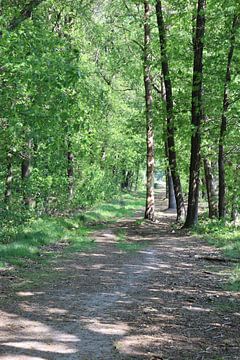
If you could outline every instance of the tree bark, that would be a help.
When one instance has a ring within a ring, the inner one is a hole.
[[[229,106],[228,87],[231,80],[231,67],[232,61],[235,45],[235,39],[237,27],[239,26],[239,17],[235,15],[233,20],[231,34],[230,43],[230,47],[228,53],[227,66],[226,70],[226,74],[224,86],[223,105],[221,124],[220,130],[219,143],[218,163],[219,179],[219,201],[218,205],[219,213],[219,219],[225,218],[226,214],[226,187],[225,178],[224,143],[226,133],[227,129],[227,113]]]
[[[168,209],[175,209],[177,208],[175,195],[174,190],[173,180],[171,174],[171,173],[169,170],[168,177]]]
[[[217,208],[216,195],[213,178],[211,162],[206,158],[205,157],[203,161],[204,165],[205,181],[207,193],[208,204],[209,214],[209,218],[217,217]]]
[[[147,153],[147,168],[146,175],[147,179],[146,188],[146,201],[145,218],[149,220],[154,221],[155,216],[154,213],[154,138],[153,127],[152,104],[152,93],[151,72],[151,68],[150,64],[151,60],[150,44],[151,40],[150,35],[150,16],[151,8],[148,1],[144,1],[144,79],[145,91],[146,113],[146,131]]]
[[[177,157],[175,147],[175,133],[174,122],[173,109],[172,86],[170,74],[168,58],[167,53],[167,46],[165,26],[163,16],[161,0],[156,0],[156,10],[160,44],[161,52],[161,62],[163,79],[164,83],[165,93],[165,99],[167,118],[167,148],[169,167],[171,172],[171,176],[173,183],[177,209],[177,221],[185,221],[185,209],[180,178],[177,165]]]
[[[176,209],[176,199],[174,189],[173,182],[169,165],[168,165],[166,169],[166,197],[168,200],[168,209]],[[169,158],[167,141],[165,141],[165,152],[166,160],[170,159]],[[164,102],[164,98],[163,96],[163,100]]]
[[[184,226],[187,228],[196,225],[198,221],[198,212],[200,172],[200,156],[201,140],[200,129],[203,118],[202,92],[203,76],[203,52],[204,44],[205,22],[205,16],[206,0],[198,0],[197,16],[196,21],[196,26],[194,40],[194,58],[193,71],[192,94],[192,118],[191,122],[193,129],[191,140],[191,151],[190,168],[189,185],[188,202],[187,217]]]

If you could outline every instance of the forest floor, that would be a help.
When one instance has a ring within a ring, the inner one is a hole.
[[[227,262],[215,262],[204,260],[200,256],[217,254],[217,250],[198,238],[187,235],[181,231],[173,231],[171,225],[176,215],[161,208],[157,214],[158,222],[154,224],[141,220],[142,213],[138,212],[134,218],[122,219],[115,223],[105,224],[103,228],[94,230],[91,236],[95,241],[95,246],[84,252],[61,254],[46,264],[33,266],[28,269],[28,276],[23,278],[19,275],[5,271],[0,275],[1,285],[0,337],[0,360],[109,360],[142,359],[163,360],[240,359],[240,293],[227,291],[225,287],[231,265]]]

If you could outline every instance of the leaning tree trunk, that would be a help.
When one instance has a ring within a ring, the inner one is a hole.
[[[198,219],[199,186],[200,178],[200,152],[201,142],[200,129],[203,118],[202,92],[203,76],[203,52],[204,44],[205,22],[205,14],[206,0],[198,0],[197,16],[194,40],[194,60],[193,71],[192,94],[192,120],[191,122],[193,130],[191,140],[191,148],[190,171],[189,182],[188,205],[186,223],[185,221],[184,227],[192,227],[197,223]]]
[[[209,214],[209,218],[217,217],[217,209],[216,196],[213,177],[212,170],[211,162],[206,158],[205,157],[203,161],[204,165],[205,181],[207,193],[208,204]]]
[[[150,16],[151,8],[148,1],[144,1],[144,79],[145,91],[146,113],[146,129],[147,151],[147,170],[146,175],[147,179],[146,188],[146,201],[145,218],[154,221],[154,138],[153,127],[152,104],[152,93],[151,72],[151,68],[150,64],[151,60],[150,43],[151,40],[150,35]]]
[[[168,58],[167,53],[167,46],[165,26],[163,16],[161,0],[156,0],[156,10],[160,44],[161,52],[161,58],[162,72],[165,90],[165,99],[167,118],[167,148],[169,167],[171,172],[171,176],[173,183],[176,202],[177,210],[177,221],[185,221],[185,210],[184,201],[182,193],[181,183],[177,165],[177,158],[175,148],[175,141],[174,136],[175,131],[174,126],[173,109],[172,86],[170,75]]]
[[[224,143],[227,127],[227,113],[229,106],[228,87],[231,80],[231,67],[232,61],[235,45],[235,40],[237,27],[239,26],[239,17],[235,15],[233,20],[232,27],[230,42],[230,48],[229,48],[227,64],[225,81],[224,85],[223,106],[221,124],[220,130],[219,145],[218,161],[219,175],[219,201],[218,205],[219,211],[219,218],[221,219],[225,218],[226,214],[226,188],[225,179],[224,148]]]

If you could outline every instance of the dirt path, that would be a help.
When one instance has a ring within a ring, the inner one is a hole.
[[[240,294],[223,291],[224,274],[229,268],[229,264],[213,264],[195,257],[196,253],[201,255],[217,252],[201,241],[170,232],[169,223],[174,216],[165,212],[159,212],[159,224],[139,223],[136,219],[124,220],[94,233],[97,244],[90,252],[74,254],[64,258],[57,258],[49,267],[47,276],[43,277],[38,285],[26,284],[20,290],[18,286],[2,293],[2,309],[0,313],[0,360],[79,360],[162,359],[166,360],[191,359],[240,359]],[[116,243],[118,233],[126,232],[128,241],[146,244],[137,251],[131,252],[120,250]]]

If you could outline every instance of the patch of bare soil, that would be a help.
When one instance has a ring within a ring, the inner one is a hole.
[[[175,215],[168,212],[159,211],[159,223],[153,224],[146,222],[139,224],[139,214],[133,219],[126,219],[95,232],[93,236],[97,244],[92,251],[77,253],[55,259],[47,268],[47,276],[41,278],[41,282],[37,284],[25,284],[23,288],[9,285],[16,280],[13,275],[2,289],[2,307],[0,313],[0,360],[81,360],[170,359],[174,360],[203,359],[240,359],[240,294],[224,291],[223,287],[230,265],[224,262],[212,263],[194,255],[202,255],[216,254],[216,251],[201,240],[171,231],[170,224],[174,219]],[[128,252],[122,250],[116,245],[118,232],[126,231],[127,241],[145,243],[138,251]],[[37,269],[33,270],[37,277]]]

